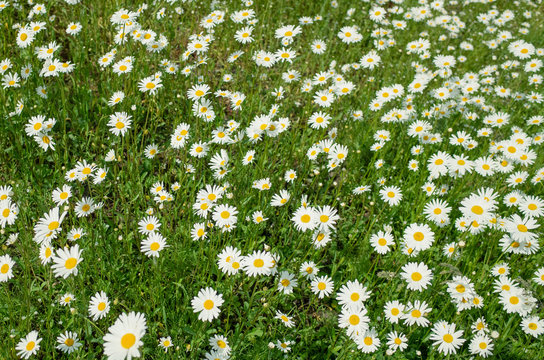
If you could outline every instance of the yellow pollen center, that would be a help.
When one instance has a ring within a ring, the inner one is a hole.
[[[253,263],[254,266],[258,268],[260,268],[264,266],[264,261],[261,259],[255,259]]]
[[[65,261],[65,268],[69,270],[73,269],[77,264],[77,259],[72,257]]]
[[[136,342],[136,338],[134,334],[130,333],[126,333],[128,334],[123,335],[121,339],[121,346],[126,349],[130,349]]]
[[[9,271],[9,264],[3,264],[0,269],[0,273],[5,274]]]
[[[418,272],[413,272],[415,273],[412,273],[411,278],[413,281],[417,281],[416,282],[421,280],[422,279],[422,275]]]
[[[211,300],[209,299],[204,301],[203,305],[206,310],[211,310],[214,306],[214,302]]]
[[[443,340],[447,343],[452,343],[453,341],[453,336],[450,334],[446,334],[443,336]]]
[[[349,317],[349,323],[354,326],[359,324],[360,320],[359,316],[355,314],[354,314]]]
[[[482,207],[478,205],[476,205],[472,207],[471,210],[474,214],[478,215],[482,215],[483,213],[484,212]]]
[[[318,289],[322,291],[323,290],[325,290],[326,286],[327,285],[323,282],[319,282],[317,288],[318,286]]]

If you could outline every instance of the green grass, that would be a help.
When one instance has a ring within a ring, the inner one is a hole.
[[[493,290],[492,266],[503,261],[511,266],[511,279],[519,278],[540,304],[531,314],[543,317],[544,287],[531,280],[535,271],[544,265],[542,250],[530,256],[503,253],[499,243],[505,232],[491,228],[476,236],[455,229],[461,200],[482,187],[490,187],[500,195],[497,216],[505,218],[520,211],[503,205],[502,197],[514,189],[506,183],[509,173],[483,177],[474,172],[459,178],[444,176],[434,181],[436,186],[449,185],[448,193],[441,198],[452,206],[451,225],[439,228],[426,219],[422,209],[430,199],[420,188],[428,178],[427,161],[438,150],[475,159],[489,154],[491,141],[508,140],[515,125],[534,138],[543,125],[528,127],[525,120],[534,115],[543,115],[543,105],[479,94],[497,110],[511,114],[510,123],[484,139],[476,136],[486,112],[470,105],[481,117],[472,123],[456,110],[445,117],[428,120],[444,141],[423,145],[424,153],[416,157],[409,150],[420,141],[407,135],[408,123],[382,123],[379,118],[390,109],[403,107],[400,99],[387,104],[380,112],[369,111],[369,104],[379,89],[399,83],[406,87],[414,78],[413,60],[435,71],[431,57],[438,54],[468,57],[453,68],[454,77],[515,59],[504,44],[492,51],[483,43],[495,38],[475,17],[494,6],[501,12],[510,8],[517,16],[503,27],[538,48],[544,47],[544,6],[495,1],[491,4],[446,4],[447,14],[459,16],[466,24],[455,39],[437,40],[449,31],[408,20],[406,30],[392,32],[397,45],[378,52],[383,63],[374,70],[349,70],[343,75],[356,89],[324,109],[311,102],[317,87],[307,94],[301,91],[302,82],[284,83],[280,74],[294,68],[305,79],[327,70],[334,59],[338,73],[342,65],[354,63],[375,47],[369,33],[375,25],[367,15],[371,5],[365,2],[341,2],[337,8],[327,1],[255,1],[255,41],[244,45],[234,41],[234,33],[245,25],[232,23],[230,13],[245,8],[239,1],[220,1],[216,9],[227,10],[225,22],[216,26],[206,65],[198,66],[190,76],[162,73],[163,86],[155,96],[138,92],[138,81],[160,70],[159,62],[165,58],[184,67],[196,61],[181,59],[191,35],[203,31],[198,22],[213,10],[208,2],[152,3],[140,18],[141,27],[166,36],[170,44],[161,52],[151,53],[132,39],[121,45],[113,44],[114,27],[108,20],[121,7],[134,11],[140,4],[98,0],[71,6],[62,1],[43,1],[48,13],[34,17],[48,24],[27,49],[17,48],[15,24],[26,24],[31,5],[24,3],[20,12],[12,4],[0,13],[2,57],[11,59],[14,72],[31,63],[34,73],[17,88],[0,89],[3,118],[0,124],[0,185],[12,185],[19,212],[16,222],[3,230],[2,243],[13,233],[20,233],[15,245],[3,245],[0,255],[8,254],[16,262],[13,279],[0,284],[0,358],[16,358],[16,343],[34,329],[43,338],[37,358],[52,359],[68,357],[55,348],[57,336],[67,330],[76,332],[84,345],[71,358],[94,359],[103,357],[103,337],[120,313],[134,311],[146,314],[147,328],[140,351],[144,359],[203,358],[212,333],[228,337],[234,359],[281,358],[280,350],[267,348],[269,341],[294,340],[289,358],[336,359],[386,358],[386,335],[393,329],[408,335],[408,349],[388,358],[399,359],[442,358],[430,340],[431,328],[388,323],[382,310],[385,302],[424,300],[434,309],[427,317],[433,323],[443,319],[463,330],[466,342],[452,359],[470,359],[471,324],[482,315],[491,329],[498,332],[492,357],[499,359],[536,359],[544,357],[542,339],[523,333],[519,314],[507,314]],[[52,243],[56,249],[68,244],[66,233],[73,227],[82,227],[88,234],[77,242],[83,251],[78,275],[57,279],[49,265],[41,265],[33,228],[41,216],[55,206],[50,192],[66,183],[65,174],[81,159],[110,170],[104,183],[72,182],[70,209],[62,225],[63,231]],[[372,355],[364,355],[337,324],[341,308],[334,294],[347,281],[357,279],[373,292],[365,304],[383,345]],[[251,278],[242,273],[230,277],[217,267],[217,255],[228,245],[240,248],[244,256],[267,245],[280,257],[278,269],[296,273],[299,283],[291,296],[277,292],[277,276]],[[198,160],[188,154],[191,143],[210,140],[212,131],[233,118],[245,129],[256,115],[267,114],[274,103],[280,104],[278,116],[291,119],[288,131],[253,144],[246,139],[231,145],[210,144],[209,156]],[[237,207],[238,226],[228,234],[211,228],[207,241],[193,241],[190,234],[193,224],[204,221],[191,210],[198,191],[208,184],[224,185],[227,181],[232,198],[221,202]],[[311,246],[311,233],[297,232],[291,219],[304,193],[312,206],[331,205],[341,215],[331,242],[321,250]],[[213,94],[207,97],[213,104],[217,119],[207,124],[193,115],[186,93],[200,75],[213,92],[221,88],[246,94],[241,111],[234,111]],[[292,64],[281,62],[268,69],[256,65],[251,56],[258,50],[276,51],[282,46],[273,31],[282,25],[298,24],[298,17],[322,15],[323,20],[304,27],[290,47],[298,53]],[[162,225],[160,231],[169,244],[156,261],[141,254],[138,222],[151,206]],[[308,147],[325,138],[332,127],[339,129],[336,142],[350,148],[346,161],[329,173],[326,158],[311,162],[306,155]],[[446,282],[459,273],[470,278],[485,307],[458,312],[446,290]],[[428,223],[435,233],[435,244],[412,259],[401,253],[401,243],[405,226],[415,223]],[[75,63],[73,73],[45,78],[38,76],[43,63],[34,55],[34,48],[53,41],[62,46],[55,57]],[[219,318],[210,323],[199,321],[191,306],[191,299],[206,286],[214,287],[225,299]],[[51,133],[57,145],[45,153],[23,129],[29,118],[39,114],[58,120]],[[424,292],[409,291],[400,275],[402,265],[412,261],[426,263],[434,272],[433,282]],[[310,282],[299,275],[300,264],[310,260],[335,281],[332,296],[320,299],[310,291]],[[517,92],[542,94],[541,87],[528,84],[528,74],[523,69],[525,59],[516,70],[499,70],[495,83]],[[516,189],[542,198],[543,184],[529,181],[544,162],[542,144],[534,144],[537,160],[530,166],[516,165],[515,171],[529,171],[530,178]],[[115,47],[117,52],[114,62],[131,55],[135,61],[132,73],[120,76],[98,66],[99,58]],[[380,256],[371,246],[368,238],[386,225],[392,226],[395,244],[391,252]],[[95,322],[88,315],[88,301],[98,291],[106,292],[112,305],[109,315]],[[148,189],[157,181],[182,185],[172,200],[159,209]],[[109,115],[122,110],[132,115],[132,127],[122,139],[109,132]],[[215,180],[207,162],[220,148],[229,152],[229,172],[223,180]],[[403,190],[401,205],[391,208],[381,200],[377,181],[381,178]],[[407,42],[417,40],[423,30],[429,34],[431,58],[423,60],[405,51]],[[181,150],[170,148],[170,135],[181,121],[191,125],[189,143]],[[449,144],[449,136],[463,129],[480,142],[477,148],[469,151]],[[73,210],[75,202],[85,196],[105,205],[88,217],[78,218]],[[336,36],[342,26],[358,25],[364,40],[348,46]],[[306,121],[314,111],[326,111],[332,118],[329,129],[313,130]],[[380,151],[370,152],[375,131],[390,130],[392,140]],[[413,104],[419,114],[439,102],[427,92],[414,97]],[[441,248],[451,241],[467,243],[457,259],[446,259]],[[291,199],[285,207],[270,207],[270,198],[282,189],[290,191]],[[290,330],[274,318],[276,309],[293,316],[296,326]],[[311,53],[310,45],[316,38],[326,41],[328,49],[322,56]],[[261,192],[250,187],[255,180],[270,177],[272,190]],[[106,103],[114,91],[124,91],[126,97],[122,103],[110,108]],[[259,209],[270,219],[261,225],[245,219]],[[81,22],[83,29],[78,36],[66,35],[65,28],[71,22]],[[160,336],[171,336],[174,346],[166,353],[157,345]],[[143,157],[145,146],[156,143],[160,152],[153,160]],[[241,165],[245,152],[254,148],[256,161],[248,166]],[[65,308],[57,300],[68,291],[77,299]],[[287,169],[297,170],[297,180],[287,184],[282,178]],[[372,185],[371,192],[355,196],[351,190],[362,184]],[[286,98],[276,102],[270,92],[283,85]],[[26,106],[20,115],[7,116],[21,99]],[[227,63],[228,56],[238,49],[246,53],[234,63]],[[105,163],[107,150],[114,149],[119,161]],[[36,95],[37,86],[47,86],[47,100]],[[474,51],[459,50],[461,41],[471,41]],[[350,115],[353,110],[363,111],[363,121],[354,121]],[[408,161],[417,158],[419,171],[408,171]],[[445,79],[437,78],[430,83],[429,89],[439,88]],[[154,14],[164,6],[168,15],[158,21]],[[527,36],[518,32],[525,20],[530,24]],[[419,4],[410,0],[401,5],[405,10]],[[222,75],[233,74],[233,82],[223,83]],[[375,170],[376,160],[383,159],[385,166]],[[532,19],[523,19],[524,10],[532,11]],[[357,9],[350,19],[345,16],[350,7]],[[186,165],[194,166],[195,174],[185,172]],[[180,16],[173,10],[178,6],[184,11]]]

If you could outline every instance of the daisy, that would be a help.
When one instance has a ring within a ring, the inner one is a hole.
[[[110,309],[110,303],[108,298],[105,292],[101,291],[94,294],[91,298],[89,304],[89,314],[92,318],[94,322],[100,319],[105,317],[108,313]]]
[[[236,32],[234,36],[235,40],[243,44],[251,43],[254,39],[252,36],[252,33],[254,28],[252,26],[248,26],[236,31]]]
[[[138,87],[140,91],[144,93],[148,92],[153,95],[157,92],[157,90],[163,87],[162,83],[161,82],[161,78],[154,75],[142,79],[138,84]]]
[[[131,126],[132,121],[131,116],[124,112],[117,112],[111,115],[110,114],[110,119],[107,126],[110,126],[110,130],[114,135],[119,136],[124,136]]]
[[[293,38],[302,32],[302,28],[298,27],[300,26],[287,25],[275,30],[275,37],[279,39],[286,40],[288,40],[288,42],[292,42]]]
[[[161,226],[160,222],[159,221],[155,216],[148,216],[139,221],[138,225],[139,233],[143,234],[144,235],[149,235],[156,231],[158,231]],[[161,186],[161,190],[158,191],[162,191],[163,186]]]
[[[363,302],[367,300],[370,296],[370,292],[361,284],[357,280],[353,281],[349,281],[338,290],[337,297],[338,302],[342,307],[353,308],[359,308],[363,307]]]
[[[200,85],[195,85],[190,89],[187,92],[187,97],[191,100],[195,101],[196,102],[208,94],[210,88],[208,85],[204,84],[198,84]]]
[[[77,216],[80,217],[86,217],[91,214],[98,208],[93,199],[88,197],[84,197],[76,203],[74,210],[75,211]]]
[[[165,353],[167,352],[169,348],[173,346],[173,344],[170,336],[166,337],[161,337],[159,340],[159,347],[163,349],[164,349]]]
[[[52,259],[54,263],[52,266],[55,277],[61,277],[66,278],[71,275],[78,275],[78,270],[77,265],[83,260],[81,257],[81,250],[77,244],[69,248],[63,249],[58,249]]]
[[[495,265],[491,270],[492,275],[495,276],[508,276],[510,273],[510,268],[508,264],[506,263],[502,263]]]
[[[519,215],[515,214],[505,220],[505,226],[507,232],[508,232],[513,240],[520,242],[533,241],[537,238],[537,234],[531,231],[532,230],[538,228],[539,226],[536,219],[529,217],[521,218]]]
[[[449,324],[444,321],[438,321],[433,327],[431,331],[432,333],[430,339],[434,341],[433,344],[434,346],[438,346],[438,351],[444,355],[455,354],[465,341],[466,340],[460,337],[463,335],[463,331],[461,330],[456,331],[456,324]]]
[[[251,277],[259,275],[270,275],[272,270],[271,269],[274,265],[274,260],[270,254],[270,253],[262,251],[256,251],[251,254],[244,257],[242,261],[242,269],[247,275]]]
[[[274,194],[272,197],[270,205],[274,207],[279,207],[285,205],[290,199],[290,195],[288,191],[284,190],[280,190],[280,194]]]
[[[339,328],[345,328],[348,336],[355,335],[360,335],[368,330],[369,317],[368,319],[366,308],[362,307],[357,307],[355,308],[343,308],[339,316]]]
[[[82,343],[78,341],[78,334],[68,331],[65,332],[57,337],[57,343],[60,344],[55,347],[68,355],[69,354],[75,351],[83,345]]]
[[[423,301],[416,300],[413,304],[409,302],[406,307],[407,312],[402,315],[402,317],[406,323],[406,325],[410,326],[414,324],[424,327],[428,326],[429,321],[425,316],[432,311],[432,308],[428,307],[427,302]]]
[[[40,246],[39,254],[42,265],[48,264],[52,259],[52,256],[54,252],[54,250],[50,243],[48,241],[44,241]]]
[[[285,341],[280,341],[278,340],[275,345],[276,345],[276,347],[284,353],[288,353],[291,349],[290,345],[294,344],[292,343],[294,342],[283,340]]]
[[[82,27],[80,23],[78,22],[76,23],[72,22],[70,23],[69,23],[66,29],[66,33],[69,35],[76,35],[81,31]]]
[[[139,349],[143,344],[141,338],[145,335],[147,327],[145,315],[140,313],[131,312],[129,313],[122,313],[117,319],[113,325],[109,327],[107,334],[103,336],[104,344],[104,352],[106,356],[111,359],[130,359],[141,356]]]
[[[387,203],[391,206],[395,206],[399,204],[403,197],[401,190],[398,187],[394,186],[388,186],[390,187],[385,187],[380,190],[380,194],[383,201]]]
[[[204,223],[195,223],[191,231],[191,237],[193,241],[203,240],[206,239],[207,235],[206,228],[206,224]]]
[[[24,359],[29,359],[32,355],[36,355],[40,347],[39,343],[43,340],[40,338],[38,338],[38,332],[34,330],[30,332],[23,338],[19,341],[16,347],[17,353],[18,356]]]
[[[279,291],[285,294],[292,294],[294,287],[298,286],[298,282],[294,275],[286,271],[282,271],[280,274],[280,279],[278,283],[277,287]]]
[[[321,299],[325,297],[325,296],[329,296],[332,292],[334,287],[334,284],[331,278],[325,275],[323,276],[317,277],[312,280],[311,285],[312,292],[317,295]]]
[[[107,169],[102,168],[98,168],[93,176],[93,184],[98,184],[104,181],[106,178],[108,171]]]
[[[544,286],[544,267],[543,267],[539,269],[534,273],[534,275],[533,280],[538,284]]]
[[[471,341],[469,345],[469,350],[471,354],[479,356],[483,358],[486,358],[491,355],[494,348],[493,344],[488,336],[484,334],[477,334]]]
[[[20,27],[17,34],[17,45],[21,48],[25,48],[29,46],[32,42],[33,41],[35,36],[35,32],[29,27],[25,26],[26,27]]]
[[[373,234],[370,238],[370,243],[374,250],[380,254],[387,254],[390,250],[390,246],[395,244],[393,236],[390,232],[379,231],[377,234]]]
[[[544,201],[536,196],[526,196],[519,202],[519,209],[525,216],[534,217],[540,217],[544,216]]]
[[[366,185],[362,185],[355,188],[354,188],[352,192],[357,195],[363,194],[364,193],[370,191],[371,187]]]
[[[10,256],[6,254],[7,255],[0,256],[0,282],[6,282],[13,277],[13,274],[12,269],[15,264],[15,263]]]
[[[67,185],[63,185],[62,188],[58,188],[53,191],[52,196],[53,201],[55,202],[57,206],[63,205],[63,204],[67,202],[72,195],[71,191],[71,187]]]
[[[396,352],[397,350],[404,351],[408,346],[408,340],[406,336],[402,333],[398,333],[397,331],[393,331],[387,334],[388,341],[387,344],[389,348],[392,352]]]
[[[377,333],[375,329],[367,329],[363,334],[356,337],[355,340],[358,348],[364,353],[372,353],[376,351],[380,347],[381,343],[380,339],[378,337]]]
[[[45,213],[42,217],[34,227],[34,233],[35,235],[34,240],[40,244],[47,238],[54,239],[58,233],[62,230],[60,227],[67,212],[63,212],[63,213],[59,215],[59,208],[55,207],[48,212],[50,213]]]
[[[199,312],[198,319],[202,321],[211,321],[219,316],[220,312],[219,308],[223,303],[224,301],[221,294],[218,294],[213,288],[207,287],[199,291],[198,295],[193,298],[191,302],[191,305],[195,313]]]
[[[209,343],[212,348],[212,351],[216,351],[224,355],[228,355],[230,353],[231,349],[231,348],[228,341],[226,337],[221,335],[215,335],[209,339]]]
[[[308,207],[301,207],[296,210],[291,219],[295,224],[295,228],[300,231],[304,231],[311,230],[315,229],[318,225],[320,220],[317,211],[312,208]]]
[[[405,305],[396,300],[394,301],[388,301],[384,306],[384,312],[386,317],[388,321],[392,323],[397,324],[399,321],[404,315]]]
[[[147,239],[141,241],[141,250],[146,256],[151,257],[159,257],[159,253],[165,248],[170,246],[166,243],[166,239],[159,233],[157,232],[153,232],[149,234]]]
[[[522,320],[521,325],[523,331],[527,334],[531,335],[536,338],[537,338],[542,334],[544,333],[544,320],[540,319],[538,316],[530,316],[532,317],[527,317]]]
[[[281,320],[284,325],[289,328],[291,328],[295,326],[295,324],[291,317],[279,311],[276,311],[276,313],[275,318]]]
[[[314,112],[310,117],[308,121],[308,125],[309,124],[311,128],[316,129],[326,128],[329,124],[329,122],[331,118],[331,116],[326,113],[322,112]]]
[[[438,225],[445,224],[449,223],[449,214],[451,211],[451,209],[445,201],[435,199],[428,202],[425,206],[424,211],[423,211],[426,216],[428,220],[432,221]]]
[[[330,106],[334,100],[334,95],[328,92],[330,91],[327,90],[322,90],[315,93],[314,98],[314,102],[320,106],[323,107],[330,107]]]
[[[336,221],[341,218],[337,215],[337,210],[327,205],[315,209],[317,222],[321,231],[334,230],[335,228]]]
[[[319,269],[317,268],[315,263],[311,261],[307,261],[307,262],[302,263],[299,270],[301,274],[305,277],[310,280],[313,280],[319,271]],[[543,280],[544,282],[544,277]]]
[[[415,223],[408,226],[404,231],[403,238],[405,242],[407,247],[411,248],[417,251],[421,251],[429,249],[432,245],[434,241],[434,233],[431,229],[427,224],[419,224]]]
[[[430,284],[433,277],[432,271],[423,263],[408,263],[402,267],[401,277],[404,278],[408,285],[407,287],[411,290],[422,291]]]
[[[532,297],[527,295],[521,288],[513,287],[508,291],[501,291],[499,302],[503,305],[504,309],[507,313],[517,313],[523,316],[527,315],[532,309]]]
[[[212,217],[216,225],[220,227],[227,226],[231,226],[237,223],[237,219],[236,215],[239,213],[235,207],[228,205],[219,205],[214,208],[214,213],[213,211]]]
[[[61,297],[59,301],[62,306],[64,306],[69,305],[72,301],[76,300],[73,294],[69,293],[67,293],[62,296]]]

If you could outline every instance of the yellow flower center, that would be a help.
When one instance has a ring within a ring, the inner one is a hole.
[[[9,271],[9,264],[3,264],[0,269],[0,273],[5,274]]]
[[[65,261],[65,268],[69,270],[73,269],[77,264],[77,259],[72,257]]]
[[[208,299],[204,301],[203,305],[206,310],[211,310],[214,306],[214,302],[212,300]]]
[[[450,334],[446,334],[443,336],[443,340],[447,343],[452,343],[453,341],[453,336]]]
[[[354,326],[359,324],[360,320],[359,316],[355,314],[354,314],[349,317],[349,323]]]
[[[121,339],[121,346],[126,349],[130,349],[136,342],[136,338],[134,334],[130,333],[126,333],[128,334],[123,335]]]
[[[264,261],[261,259],[255,259],[253,263],[254,266],[258,268],[260,268],[264,266]]]
[[[411,279],[414,281],[420,281],[422,279],[422,275],[418,272],[415,272],[411,274]]]
[[[471,210],[474,214],[478,215],[482,215],[484,211],[482,207],[478,205],[476,205],[472,207]]]

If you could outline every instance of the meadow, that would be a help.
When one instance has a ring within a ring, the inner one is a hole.
[[[465,0],[292,1],[240,0],[210,1],[0,0],[0,77],[0,249],[0,359],[429,359],[544,359],[544,262],[541,227],[544,214],[544,73],[544,5],[541,1]]]

